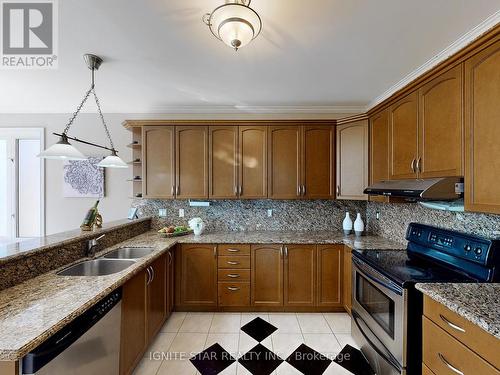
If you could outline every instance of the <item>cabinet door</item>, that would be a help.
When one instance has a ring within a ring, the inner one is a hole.
[[[304,198],[313,199],[329,199],[335,197],[334,188],[335,184],[334,179],[334,140],[335,134],[333,126],[323,125],[321,126],[304,126],[303,137],[302,181],[303,189],[302,194]]]
[[[253,306],[283,306],[283,253],[281,245],[251,245],[251,298]]]
[[[269,198],[278,199],[296,199],[300,198],[299,185],[300,187],[301,153],[301,126],[269,126]]]
[[[192,198],[208,198],[208,130],[207,126],[176,126],[176,194],[177,198],[185,199]]]
[[[215,199],[233,199],[237,197],[237,192],[238,178],[237,174],[238,168],[237,158],[238,150],[238,126],[210,126],[209,131],[209,197]]]
[[[370,184],[389,179],[389,120],[388,109],[384,109],[370,118],[369,122],[370,144]],[[377,196],[369,196],[369,201],[377,201],[386,202],[388,198]]]
[[[415,91],[397,102],[390,107],[389,115],[390,127],[390,179],[408,179],[417,177],[416,169],[417,155],[417,130],[418,126],[417,121],[417,92]]]
[[[368,186],[368,122],[365,120],[348,124],[337,126],[337,199],[363,200],[367,200],[367,195],[363,194],[364,189]]]
[[[352,302],[352,250],[348,246],[344,246],[343,272],[343,295],[342,297],[345,309],[351,314]]]
[[[142,128],[143,158],[143,172],[144,198],[174,198],[175,175],[174,150],[175,143],[174,142],[175,134],[173,126],[145,126]]]
[[[316,279],[316,245],[285,245],[284,250],[284,306],[309,306],[311,307],[315,305]]]
[[[175,286],[174,288],[175,280],[174,258],[175,252],[173,248],[168,251],[167,268],[167,315],[169,316],[174,309],[175,299],[174,300]]]
[[[268,169],[267,160],[267,126],[239,126],[239,197],[245,199],[250,199],[267,198],[268,192],[267,182],[268,178],[267,173]]]
[[[343,245],[317,245],[317,306],[322,307],[338,307],[342,306],[342,289],[343,249]]]
[[[153,262],[150,267],[151,273],[148,289],[148,303],[147,316],[148,338],[148,342],[151,341],[162,326],[167,314],[167,281],[166,277],[167,273],[166,268],[167,263],[166,256],[161,256],[160,258]]]
[[[465,127],[466,131],[465,178],[465,210],[495,213],[500,213],[500,185],[497,180],[500,173],[499,141],[500,134],[500,41],[497,42],[472,57],[465,62]]]
[[[462,166],[463,134],[462,109],[462,66],[461,64],[434,79],[419,89],[419,158],[417,164],[419,177],[423,178],[453,176],[463,176],[463,170]]]
[[[121,323],[120,374],[130,374],[140,360],[146,348],[146,339],[147,335],[146,328],[146,305],[147,301],[146,282],[147,278],[145,270],[141,272],[128,281],[123,287],[122,292],[122,314]]]
[[[182,245],[181,250],[181,262],[182,266],[181,283],[181,305],[191,305],[207,307],[217,307],[217,253],[216,246],[210,245],[195,245]]]

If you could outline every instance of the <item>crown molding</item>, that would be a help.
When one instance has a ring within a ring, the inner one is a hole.
[[[164,106],[152,108],[150,113],[177,114],[243,114],[247,113],[264,114],[328,114],[351,113],[363,113],[367,107],[362,105],[344,106],[296,106],[292,105],[288,106],[271,106],[259,105],[255,106],[247,105],[237,105],[205,106],[187,105],[189,106]]]
[[[463,35],[439,53],[430,59],[418,68],[407,75],[383,93],[370,102],[364,111],[368,111],[384,101],[419,77],[464,48],[486,33],[500,23],[500,10],[490,16],[478,25]]]

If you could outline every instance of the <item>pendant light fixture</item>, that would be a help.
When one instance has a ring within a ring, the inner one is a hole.
[[[110,151],[111,154],[102,160],[97,166],[111,168],[128,168],[128,165],[117,155],[117,151],[114,146],[110,133],[101,110],[100,103],[95,90],[95,71],[98,70],[103,60],[98,56],[91,54],[85,54],[84,59],[88,67],[91,71],[91,85],[85,94],[83,99],[70,119],[62,133],[52,133],[61,139],[55,144],[51,146],[39,154],[38,157],[48,159],[73,160],[86,160],[86,156],[70,144],[68,140],[72,140],[76,142],[85,144]],[[103,146],[95,143],[68,136],[70,128],[91,94],[93,95],[97,108],[98,113],[110,145],[110,147]]]
[[[208,13],[203,16],[203,21],[210,29],[214,36],[236,51],[249,43],[258,36],[262,28],[262,23],[259,15],[250,6],[251,0],[227,0],[226,3],[214,9],[212,13]]]

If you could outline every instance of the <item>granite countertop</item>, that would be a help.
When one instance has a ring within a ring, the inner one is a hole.
[[[155,251],[148,256],[138,259],[136,263],[122,271],[111,275],[94,277],[65,277],[56,275],[56,270],[37,277],[0,292],[0,360],[18,360],[112,291],[119,287],[171,247],[178,243],[295,243],[346,244],[354,248],[364,249],[373,248],[382,248],[403,249],[403,245],[375,236],[364,236],[357,239],[353,236],[344,236],[336,232],[238,232],[208,233],[196,238],[192,235],[174,238],[162,238],[153,230],[108,248],[95,255],[99,256],[116,248],[127,246],[147,246],[154,247]]]
[[[480,327],[500,340],[500,283],[433,283],[417,283],[416,288],[434,300],[442,304],[454,312]]]

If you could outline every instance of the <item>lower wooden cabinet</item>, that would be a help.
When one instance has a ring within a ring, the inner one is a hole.
[[[350,314],[352,306],[352,250],[347,246],[344,247],[343,272],[343,277],[342,275],[343,283],[343,302],[345,310]]]
[[[283,306],[283,246],[279,245],[251,245],[251,300],[253,306],[268,307],[276,307]]]
[[[342,284],[344,245],[317,245],[317,268],[316,307],[335,308],[342,307]]]
[[[175,248],[173,248],[168,251],[167,257],[168,255],[167,264],[167,319],[172,312],[174,308],[175,304],[175,266],[174,268],[175,262]]]
[[[316,278],[316,245],[284,245],[284,306],[289,307],[302,307],[306,306],[313,307],[315,304]]]
[[[150,267],[150,279],[147,285],[147,327],[148,341],[150,342],[163,325],[167,315],[167,268],[166,270],[167,262],[166,256],[162,256],[154,262]]]

